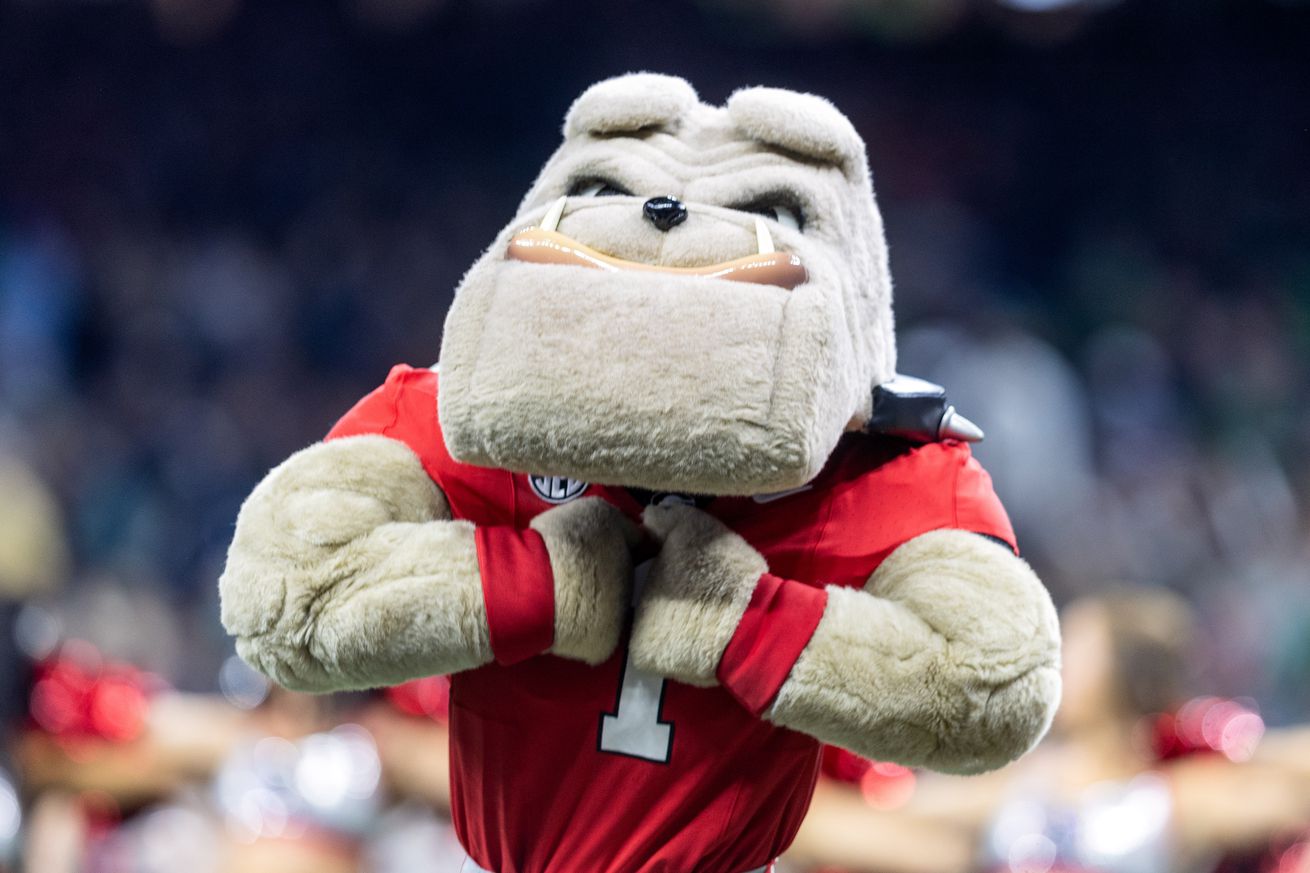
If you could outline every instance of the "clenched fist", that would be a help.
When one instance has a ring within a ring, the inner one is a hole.
[[[764,558],[747,542],[710,515],[692,506],[650,506],[642,517],[646,528],[662,548],[652,565],[637,607],[630,649],[631,662],[639,669],[693,685],[716,685],[715,672],[727,646],[748,605],[759,578],[768,569]]]
[[[633,561],[630,554],[641,538],[640,529],[612,505],[599,498],[590,497],[558,506],[533,519],[530,526],[542,536],[549,554],[555,585],[555,636],[551,652],[559,656],[596,664],[606,660],[616,647],[631,599]]]

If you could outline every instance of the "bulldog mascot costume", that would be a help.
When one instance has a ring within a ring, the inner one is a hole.
[[[993,769],[1026,752],[1046,730],[1059,695],[1057,619],[1046,590],[1017,554],[1008,518],[966,444],[969,422],[948,416],[944,438],[918,442],[875,428],[877,387],[894,377],[895,353],[888,255],[862,140],[845,117],[820,97],[769,88],[739,89],[722,107],[705,105],[683,79],[640,73],[595,84],[568,111],[563,141],[502,233],[463,278],[446,321],[438,367],[397,367],[320,442],[287,459],[256,488],[241,510],[221,587],[223,620],[243,658],[285,687],[313,691],[366,688],[450,673],[453,815],[471,870],[509,873],[736,873],[766,870],[791,841],[808,806],[824,742],[879,760],[961,774]]]

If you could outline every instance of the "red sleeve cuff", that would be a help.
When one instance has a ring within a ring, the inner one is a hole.
[[[744,707],[757,717],[769,706],[786,680],[793,666],[813,635],[826,607],[828,597],[825,590],[765,573],[759,580],[744,615],[727,647],[717,670],[717,679]]]
[[[544,541],[535,530],[480,526],[474,531],[492,651],[496,662],[507,665],[528,659],[546,651],[554,642],[554,592],[553,575]]]

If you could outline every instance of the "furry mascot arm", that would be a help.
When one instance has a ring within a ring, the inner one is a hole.
[[[627,603],[630,572],[629,544],[636,541],[636,528],[602,500],[584,499],[551,510],[534,519],[531,531],[487,528],[452,519],[445,497],[406,444],[380,435],[361,435],[317,444],[297,453],[271,472],[243,504],[220,585],[223,622],[245,660],[287,688],[316,692],[369,687],[472,668],[494,660],[512,662],[544,651],[593,663],[606,659],[616,645]],[[550,588],[536,602],[552,605],[529,613],[503,608],[489,622],[488,595],[500,584],[512,590],[498,602],[509,605],[525,570]],[[487,557],[494,551],[502,556],[494,567]]]
[[[764,559],[752,546],[712,517],[693,508],[677,506],[648,509],[645,525],[663,545],[639,603],[631,650],[634,665],[697,686],[721,683],[747,707],[766,719],[875,759],[955,773],[975,773],[1001,766],[1026,752],[1044,733],[1059,697],[1057,618],[1048,594],[1026,563],[989,539],[960,530],[939,530],[915,537],[891,553],[861,591],[833,586],[822,591],[768,574]],[[805,615],[822,617],[807,626]]]

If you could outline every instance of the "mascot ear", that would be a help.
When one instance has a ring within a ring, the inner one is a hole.
[[[867,171],[864,143],[852,124],[831,102],[819,96],[766,87],[752,87],[738,90],[731,95],[726,106],[733,124],[746,136],[755,141],[791,152],[810,160],[839,167],[848,178],[856,179]]]
[[[567,139],[585,135],[606,135],[636,131],[645,128],[672,126],[700,102],[697,93],[689,83],[679,77],[650,73],[633,73],[602,81],[591,86],[575,100],[565,119],[564,134]]]

